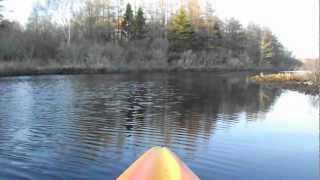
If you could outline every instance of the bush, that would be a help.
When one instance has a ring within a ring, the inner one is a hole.
[[[53,59],[57,57],[58,51],[60,45],[61,39],[57,33],[53,31],[52,32],[48,31],[47,31],[39,33],[35,32],[26,32],[25,36],[29,38],[27,38],[26,42],[29,46],[28,51],[33,52],[32,55],[33,58],[49,59]]]
[[[22,29],[17,23],[5,20],[6,21],[1,22],[0,27],[0,58],[3,60],[15,60],[24,58],[25,52],[24,44],[25,45],[24,39],[24,35]]]
[[[60,45],[59,50],[59,56],[58,56],[61,61],[78,62],[85,62],[85,61],[88,57],[87,53],[89,46],[89,45],[81,43],[75,44],[66,44],[64,43]]]
[[[59,49],[59,58],[62,63],[71,64],[77,66],[97,68],[101,68],[110,67],[111,63],[118,64],[122,62],[123,56],[123,48],[112,43],[102,44],[94,43],[96,44],[80,43],[74,43],[70,44],[62,44]]]

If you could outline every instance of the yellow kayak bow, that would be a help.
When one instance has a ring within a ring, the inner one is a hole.
[[[118,180],[197,180],[199,179],[174,153],[167,148],[163,147],[153,147],[147,151],[141,156],[125,171],[116,179]]]

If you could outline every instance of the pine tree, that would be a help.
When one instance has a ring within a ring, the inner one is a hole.
[[[248,55],[252,61],[256,66],[260,65],[261,49],[262,34],[262,30],[259,25],[253,24],[252,23],[248,25],[246,29],[246,41],[245,45],[246,47],[246,51],[248,54]]]
[[[146,25],[143,9],[141,8],[139,8],[136,15],[135,20],[135,38],[137,39],[141,39],[145,37],[146,30],[145,25]]]
[[[129,2],[126,7],[126,9],[123,19],[122,24],[122,28],[126,35],[128,39],[131,39],[132,37],[132,35],[134,31],[134,17],[131,5]]]
[[[171,43],[171,48],[173,48],[173,50],[178,50],[187,49],[191,48],[191,44],[193,37],[195,31],[191,21],[188,17],[186,12],[184,8],[180,8],[178,14],[174,16],[169,26],[169,29],[168,38]]]
[[[273,57],[274,56],[273,53],[272,41],[271,37],[271,33],[268,31],[266,32],[264,32],[261,42],[261,53],[260,62],[259,64],[263,63],[265,61],[270,61]]]
[[[265,30],[265,33],[264,31],[263,36],[261,42],[261,55],[260,64],[264,62],[270,63],[271,64],[275,66],[278,65],[278,61],[281,57],[282,58],[283,47],[282,45],[278,40],[272,33],[270,30]]]

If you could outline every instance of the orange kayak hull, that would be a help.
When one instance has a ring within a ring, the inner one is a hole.
[[[116,179],[118,180],[197,180],[199,179],[174,153],[167,148],[163,147],[153,147],[147,151],[142,155],[125,171]]]

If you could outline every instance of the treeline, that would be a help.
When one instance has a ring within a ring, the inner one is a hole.
[[[1,17],[0,30],[0,61],[25,63],[25,66],[47,66],[52,63],[54,68],[84,68],[117,70],[144,69],[148,70],[159,69],[195,69],[228,68],[246,69],[253,68],[292,68],[298,63],[269,29],[253,24],[243,27],[240,22],[234,19],[223,21],[215,15],[213,8],[209,1],[203,2],[196,0],[189,0],[178,7],[169,7],[168,2],[164,0],[154,0],[148,5],[140,3],[140,7],[134,6],[121,0],[84,0],[80,1],[74,0],[47,0],[43,3],[35,3],[27,24],[23,26],[17,22],[9,21]],[[202,4],[206,4],[206,8],[202,8]]]

